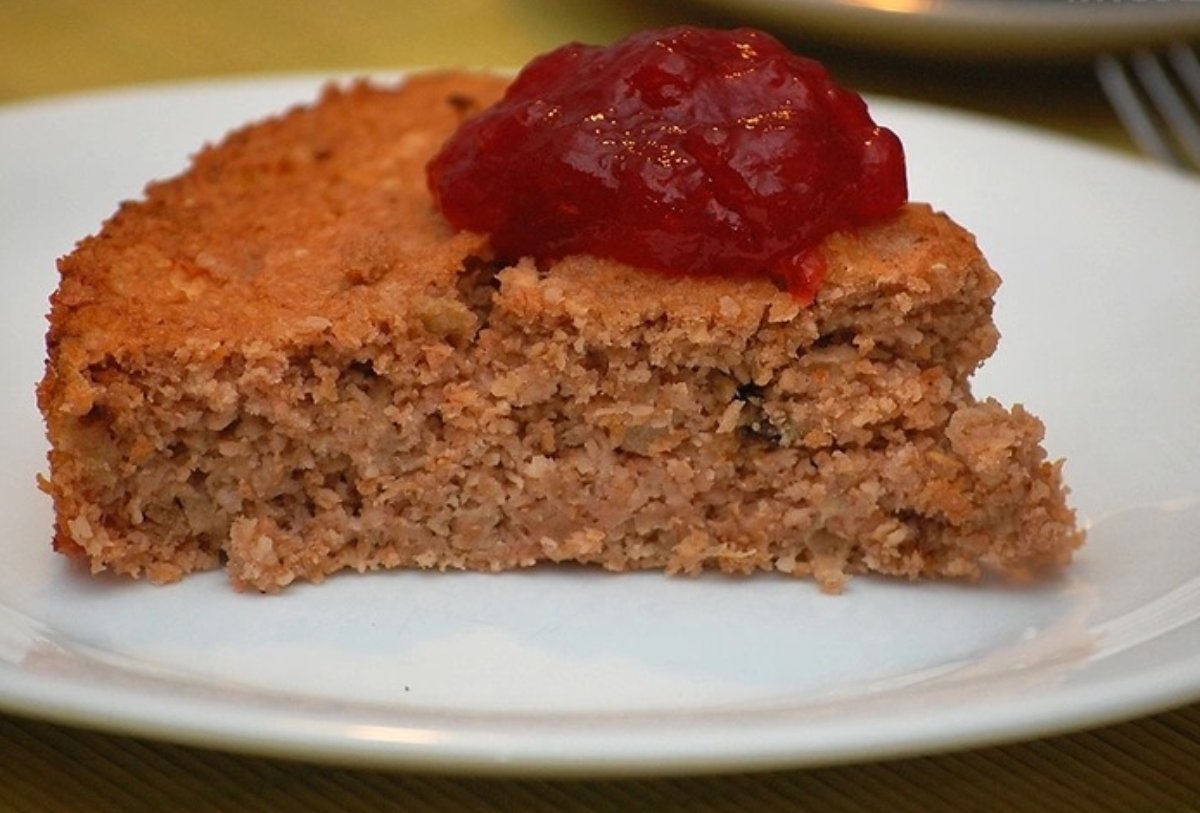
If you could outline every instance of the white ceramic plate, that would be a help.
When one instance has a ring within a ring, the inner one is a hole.
[[[224,748],[360,764],[511,773],[613,774],[802,765],[927,752],[1030,737],[1142,714],[1200,697],[1200,333],[1194,309],[1200,300],[1200,184],[1122,157],[947,111],[880,100],[874,112],[906,139],[915,198],[935,201],[974,229],[1006,281],[997,307],[1003,347],[978,378],[977,391],[1024,403],[1047,420],[1049,450],[1065,457],[1075,502],[1092,525],[1090,544],[1061,580],[1024,589],[996,585],[912,584],[861,578],[841,597],[823,596],[812,584],[771,577],[679,579],[552,568],[496,576],[399,572],[334,578],[321,587],[296,586],[276,597],[235,594],[218,574],[199,575],[167,588],[84,575],[49,550],[51,509],[33,485],[46,449],[32,393],[42,367],[45,300],[56,283],[53,261],[149,179],[179,171],[189,153],[233,125],[312,96],[316,83],[304,78],[156,87],[0,109],[0,507],[0,709],[59,721]]]
[[[960,57],[1047,58],[1084,55],[1105,49],[1118,49],[1200,35],[1200,0],[702,0],[707,4],[747,18],[747,22],[766,21],[789,29],[797,34],[830,37],[849,47],[878,46],[925,54],[938,53]]]

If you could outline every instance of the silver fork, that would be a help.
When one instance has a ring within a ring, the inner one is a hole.
[[[1158,54],[1142,48],[1122,57],[1106,53],[1098,58],[1095,67],[1098,79],[1113,108],[1127,132],[1142,152],[1162,162],[1184,169],[1200,172],[1200,60],[1194,47],[1177,41]]]

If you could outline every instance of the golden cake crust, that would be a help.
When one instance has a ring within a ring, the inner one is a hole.
[[[170,347],[212,352],[249,341],[298,341],[336,325],[336,339],[350,343],[371,335],[376,325],[405,317],[424,295],[444,293],[454,287],[465,257],[488,257],[485,236],[453,232],[436,211],[424,185],[424,165],[463,118],[500,97],[506,81],[491,75],[456,74],[417,76],[398,89],[378,89],[364,83],[326,90],[319,102],[235,133],[218,146],[203,149],[186,175],[147,187],[145,200],[125,202],[97,236],[87,238],[60,263],[62,282],[54,296],[49,341],[68,366]],[[926,206],[909,206],[895,220],[827,240],[828,276],[815,310],[817,316],[883,293],[913,300],[953,299],[967,283],[994,288],[999,282],[980,260],[971,236]],[[605,321],[640,320],[639,306],[658,309],[680,319],[716,319],[736,331],[752,331],[763,309],[789,314],[798,306],[769,281],[668,278],[593,258],[569,258],[564,265],[590,279],[572,294],[572,303]],[[977,261],[979,279],[963,277],[958,268]],[[735,313],[721,302],[730,296],[742,303]]]

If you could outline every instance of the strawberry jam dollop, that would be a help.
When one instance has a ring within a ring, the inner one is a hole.
[[[428,184],[443,215],[456,228],[489,233],[494,251],[506,260],[526,255],[548,261],[572,254],[590,254],[675,275],[766,276],[809,303],[825,271],[818,246],[828,234],[887,216],[906,202],[907,190],[903,149],[896,135],[874,123],[861,96],[838,86],[819,63],[792,53],[770,35],[751,29],[724,31],[684,26],[636,34],[607,48],[572,43],[533,60],[516,78],[501,101],[461,126],[427,167]]]

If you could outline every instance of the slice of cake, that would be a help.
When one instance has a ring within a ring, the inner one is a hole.
[[[186,174],[151,186],[60,262],[61,285],[53,297],[46,374],[38,393],[52,448],[45,488],[56,507],[55,548],[91,567],[163,582],[224,564],[235,587],[270,591],[344,570],[408,567],[499,571],[549,561],[597,564],[611,570],[661,568],[673,573],[774,571],[814,577],[826,590],[838,591],[849,573],[975,577],[988,570],[1021,577],[1066,562],[1081,542],[1056,464],[1046,459],[1039,420],[1023,410],[973,398],[966,378],[997,345],[990,309],[998,281],[967,232],[925,205],[910,204],[864,227],[833,232],[819,244],[824,280],[810,304],[768,277],[666,275],[581,253],[543,262],[497,255],[486,236],[448,226],[426,188],[425,167],[461,122],[502,96],[504,79],[457,73],[414,77],[398,88],[329,88],[317,103],[239,131],[199,154]]]

